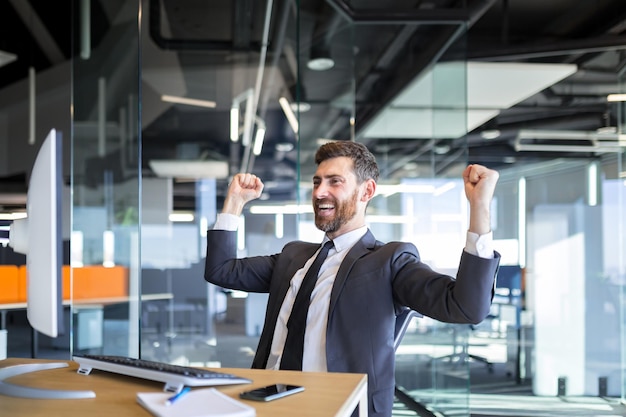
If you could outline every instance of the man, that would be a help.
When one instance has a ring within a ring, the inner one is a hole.
[[[456,279],[436,272],[421,261],[414,244],[399,242],[383,243],[376,240],[366,226],[365,215],[367,205],[374,196],[379,173],[375,158],[362,144],[349,141],[336,141],[321,146],[316,153],[317,170],[313,178],[312,200],[316,226],[325,233],[324,242],[331,239],[333,244],[318,274],[309,304],[304,337],[304,350],[301,356],[301,370],[368,373],[369,416],[390,416],[394,400],[395,372],[394,330],[396,314],[404,307],[409,307],[424,315],[446,322],[477,324],[489,313],[499,256],[491,247],[490,204],[499,174],[480,165],[469,165],[463,173],[465,191],[470,207],[468,238]],[[279,254],[236,259],[236,224],[245,204],[261,195],[263,184],[256,176],[247,173],[236,175],[229,186],[223,209],[213,229],[209,231],[205,275],[207,281],[223,287],[251,292],[269,293],[265,322],[252,366],[256,368],[285,368],[281,362],[291,348],[288,336],[297,330],[289,322],[294,302],[308,270],[321,245],[302,242],[289,242]]]

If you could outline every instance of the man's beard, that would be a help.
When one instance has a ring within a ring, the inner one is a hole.
[[[317,215],[317,207],[315,210],[315,224],[318,229],[326,233],[330,233],[335,232],[341,228],[345,224],[353,218],[354,218],[357,212],[358,189],[353,192],[352,196],[342,202],[336,201],[334,205],[335,215],[331,218],[321,217]]]

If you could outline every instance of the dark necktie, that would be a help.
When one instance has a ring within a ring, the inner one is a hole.
[[[322,248],[303,279],[303,280],[294,302],[291,313],[287,322],[287,334],[280,365],[280,369],[291,370],[302,370],[302,360],[306,322],[310,302],[311,294],[316,283],[321,265],[322,265],[327,255],[329,250],[333,245],[333,241],[327,241]]]

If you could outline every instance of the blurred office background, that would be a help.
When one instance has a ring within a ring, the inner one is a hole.
[[[453,275],[465,240],[468,214],[460,172],[471,162],[500,170],[501,177],[493,203],[492,227],[502,262],[491,316],[478,326],[446,325],[424,317],[413,320],[397,353],[397,386],[428,415],[622,415],[625,395],[626,162],[622,95],[626,44],[626,9],[620,0],[591,2],[498,0],[362,1],[335,0],[225,1],[175,0],[75,0],[71,1],[9,0],[0,3],[0,264],[24,265],[24,257],[5,246],[13,216],[24,213],[30,170],[39,145],[51,127],[64,133],[64,231],[66,270],[73,290],[66,311],[69,334],[53,340],[40,335],[34,348],[22,301],[1,297],[2,317],[0,355],[68,358],[79,352],[118,354],[193,366],[249,367],[263,320],[266,296],[224,290],[204,282],[205,233],[221,207],[230,175],[251,170],[265,181],[264,196],[247,207],[241,219],[239,250],[241,256],[275,253],[290,239],[320,240],[309,209],[313,151],[326,140],[354,140],[365,143],[377,156],[381,171],[379,191],[369,208],[368,224],[379,240],[407,240],[416,244],[424,261]],[[396,415],[415,415],[415,403],[398,401]],[[14,279],[3,269],[0,281]]]

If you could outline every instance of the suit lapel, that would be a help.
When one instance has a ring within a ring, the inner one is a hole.
[[[270,290],[270,297],[266,319],[266,323],[273,323],[264,327],[257,349],[257,353],[253,362],[253,367],[264,368],[267,364],[268,359],[275,330],[275,324],[285,297],[290,286],[291,279],[298,269],[300,269],[313,254],[319,246],[307,243],[290,245],[290,250],[285,250],[281,256],[290,261],[286,262],[280,262],[274,273],[273,278],[277,278],[280,280],[275,291]]]
[[[329,309],[329,319],[336,304],[339,295],[343,289],[347,278],[356,261],[370,252],[375,246],[376,240],[372,233],[368,230],[366,234],[352,247],[342,262],[336,275],[331,294]]]
[[[281,275],[284,279],[281,279],[279,288],[277,292],[278,302],[272,304],[273,308],[270,314],[275,318],[277,318],[284,299],[290,287],[291,280],[297,271],[304,266],[308,259],[312,257],[315,252],[319,247],[319,245],[304,243],[302,245],[298,245],[296,250],[286,255],[291,259]]]

